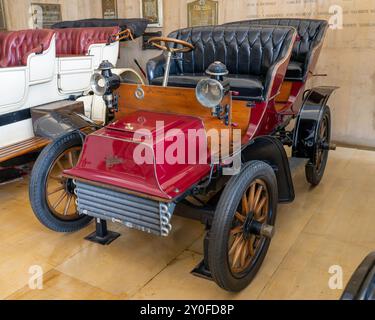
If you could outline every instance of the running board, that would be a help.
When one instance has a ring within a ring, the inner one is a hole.
[[[6,162],[7,161],[27,154],[32,152],[37,151],[43,148],[50,143],[50,140],[45,138],[37,137],[35,137],[30,139],[11,145],[6,147],[0,148],[0,163]]]

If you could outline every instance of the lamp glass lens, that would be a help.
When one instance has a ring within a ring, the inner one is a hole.
[[[91,80],[91,88],[95,94],[99,96],[103,96],[107,90],[107,82],[104,76],[99,73],[96,73],[92,75]]]
[[[208,108],[213,108],[219,105],[221,102],[224,96],[224,89],[222,85],[219,81],[212,79],[202,79],[198,84],[196,88],[196,96],[198,101],[204,106]]]

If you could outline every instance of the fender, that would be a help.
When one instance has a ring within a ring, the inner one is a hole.
[[[145,85],[145,83],[141,75],[135,70],[131,68],[116,68],[112,70],[113,73],[119,76],[126,75],[130,75],[130,79],[133,78],[132,80],[136,83],[138,83],[142,85]],[[123,79],[121,80],[125,80],[127,79]]]
[[[367,257],[358,268],[355,272],[345,290],[343,296],[342,294],[341,300],[371,300],[375,299],[375,252]]]
[[[254,139],[242,150],[242,159],[243,163],[256,160],[264,161],[265,162],[272,166],[275,172],[278,184],[279,203],[288,203],[294,201],[295,197],[294,187],[291,172],[287,155],[282,143],[276,138],[269,136],[262,136]]]
[[[67,133],[90,127],[95,128],[99,127],[96,123],[84,116],[84,111],[83,102],[66,100],[45,105],[31,109],[31,113],[33,122],[33,129],[36,136],[42,137],[54,140]]]
[[[318,138],[318,128],[328,101],[333,92],[339,88],[337,87],[330,87],[317,87],[312,89],[308,92],[298,117],[294,134],[292,151],[293,157],[300,158],[312,159],[313,157],[315,144]]]

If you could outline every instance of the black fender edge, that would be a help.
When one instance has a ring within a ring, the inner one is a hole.
[[[274,169],[278,184],[279,203],[288,203],[294,201],[295,195],[294,187],[291,172],[287,155],[283,145],[278,139],[270,136],[260,136],[249,142],[249,143],[242,151],[242,159],[243,163],[258,160],[266,162]]]
[[[342,294],[341,300],[375,300],[375,252],[367,257],[358,268],[353,275],[346,288],[343,295]]]
[[[293,157],[300,158],[312,159],[314,151],[315,143],[317,141],[318,127],[321,120],[328,101],[334,91],[338,89],[338,87],[331,87],[328,86],[324,87],[317,87],[308,91],[305,100],[298,116],[294,134],[292,151]]]

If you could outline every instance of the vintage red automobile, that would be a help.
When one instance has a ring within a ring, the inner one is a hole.
[[[59,232],[72,232],[83,228],[95,217],[98,232],[92,238],[102,244],[113,240],[113,234],[105,232],[105,221],[111,221],[159,236],[168,236],[172,230],[174,214],[202,221],[208,230],[204,243],[204,260],[192,273],[214,281],[225,290],[238,292],[248,286],[259,270],[268,250],[274,231],[278,204],[292,202],[295,197],[291,170],[296,160],[306,164],[307,181],[316,187],[322,179],[330,150],[335,148],[331,143],[331,114],[327,102],[335,87],[322,87],[306,90],[306,82],[313,74],[328,25],[326,21],[288,19],[259,22],[244,22],[221,26],[189,28],[174,32],[167,38],[155,38],[150,41],[166,53],[150,61],[148,67],[150,86],[121,84],[111,71],[112,65],[104,60],[100,67],[100,72],[93,76],[92,85],[95,93],[103,96],[108,106],[108,123],[105,127],[92,129],[90,135],[78,130],[57,140],[45,149],[35,165],[30,185],[30,199],[36,215],[45,226]],[[292,157],[289,161],[284,146],[292,147]]]

